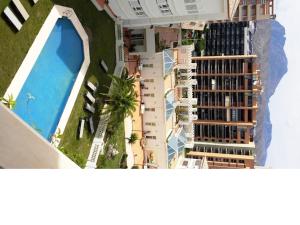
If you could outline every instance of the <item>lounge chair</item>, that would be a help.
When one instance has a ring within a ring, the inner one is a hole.
[[[86,120],[82,119],[80,121],[79,135],[79,139],[81,139],[83,136],[84,127],[85,121]]]
[[[93,104],[94,104],[96,100],[90,92],[88,91],[85,96],[86,96],[87,99]]]
[[[90,112],[93,113],[95,113],[95,108],[89,104],[87,102],[85,105],[85,109]]]
[[[108,67],[104,61],[105,60],[101,60],[100,64],[102,68],[103,68],[106,73],[108,72]]]
[[[13,25],[15,26],[18,31],[22,28],[22,24],[19,20],[14,14],[8,6],[7,6],[4,11],[4,13],[8,18]]]
[[[25,21],[29,18],[29,14],[28,13],[24,7],[19,0],[12,0],[13,4],[15,5],[17,9],[20,13],[24,19]]]
[[[89,81],[88,80],[86,84],[89,89],[94,93],[96,92],[97,88],[92,82]]]
[[[92,117],[89,117],[88,122],[89,122],[89,126],[91,134],[95,133],[94,132],[94,128],[93,119]]]

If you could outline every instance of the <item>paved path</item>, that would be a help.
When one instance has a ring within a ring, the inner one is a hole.
[[[97,168],[97,161],[100,154],[103,155],[104,153],[104,139],[108,123],[110,115],[111,114],[104,114],[106,115],[101,115],[100,120],[91,148],[88,159],[86,165],[85,169],[93,169]]]

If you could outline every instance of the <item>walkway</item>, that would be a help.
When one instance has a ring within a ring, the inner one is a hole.
[[[101,116],[100,117],[100,121],[96,132],[95,137],[93,141],[88,159],[86,165],[85,169],[93,169],[97,168],[97,161],[100,154],[103,155],[104,153],[104,139],[108,123],[110,116],[110,114],[106,114]]]

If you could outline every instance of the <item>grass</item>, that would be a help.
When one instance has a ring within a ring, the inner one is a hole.
[[[43,23],[50,11],[53,5],[52,0],[41,0],[38,5],[32,6],[29,2],[31,1],[25,0],[20,0],[23,5],[28,12],[30,16],[28,20],[23,26],[20,32],[16,32],[11,24],[7,22],[6,18],[2,13],[4,9],[11,1],[9,0],[0,0],[0,10],[1,14],[0,23],[0,76],[0,96],[3,96],[28,51],[40,29]]]
[[[100,155],[98,159],[97,166],[97,168],[111,169],[120,168],[120,162],[123,154],[125,154],[125,149],[124,124],[121,124],[118,129],[116,129],[114,133],[112,135],[107,141],[104,149],[105,151],[105,155]],[[109,145],[114,145],[114,147],[120,152],[112,159],[111,160],[107,159],[106,153],[108,149]]]
[[[89,37],[91,62],[84,81],[89,80],[99,85],[98,92],[107,92],[107,88],[110,84],[111,80],[99,67],[99,60],[104,59],[109,69],[109,73],[113,73],[115,66],[115,36],[114,23],[108,15],[104,12],[99,12],[90,1],[82,0],[41,0],[33,7],[28,0],[20,0],[28,12],[30,17],[24,24],[20,32],[15,32],[11,25],[4,20],[4,15],[0,20],[0,96],[3,96],[18,69],[21,64],[47,16],[54,4],[57,4],[73,8]],[[77,135],[78,124],[80,118],[89,116],[83,109],[85,101],[84,96],[86,89],[84,85],[82,85],[62,138],[60,149],[81,167],[84,167],[89,154],[93,136],[89,134],[86,128],[82,139],[78,140]],[[107,141],[113,143],[113,142],[120,143],[120,147],[124,141],[124,129],[121,129]],[[96,112],[93,117],[95,126],[97,126],[101,109],[103,105],[102,97],[97,96]],[[0,0],[0,12],[9,4],[10,0]],[[107,162],[106,166],[111,166],[115,169],[115,163],[111,162]]]

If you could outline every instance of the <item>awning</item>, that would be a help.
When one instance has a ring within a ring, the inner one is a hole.
[[[166,75],[172,72],[173,68],[176,63],[173,57],[173,51],[169,49],[167,49],[163,51],[164,65],[164,75]]]
[[[172,114],[174,110],[174,90],[170,90],[167,94],[165,98],[166,98],[166,119],[168,120]]]

